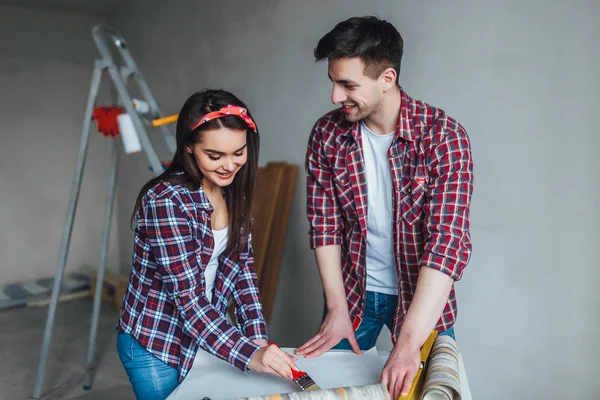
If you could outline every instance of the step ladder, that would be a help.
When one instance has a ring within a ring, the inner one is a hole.
[[[72,231],[88,149],[92,117],[103,74],[107,72],[114,86],[120,105],[130,117],[142,149],[146,155],[152,172],[157,175],[163,171],[163,167],[148,135],[147,128],[160,128],[164,140],[169,151],[174,155],[176,148],[176,140],[166,125],[177,121],[177,115],[163,116],[146,82],[136,64],[123,37],[114,29],[101,23],[92,29],[93,38],[101,57],[95,61],[87,104],[84,117],[75,175],[73,180],[60,250],[44,334],[36,379],[32,398],[40,399],[45,369],[57,305],[71,238]],[[118,140],[114,140],[112,151],[108,192],[102,238],[89,339],[84,389],[88,390],[92,387],[96,338],[103,286],[116,187],[116,182],[119,160]],[[128,90],[128,81],[135,81],[141,93],[142,100],[148,105],[149,110],[142,114],[134,106],[134,100]],[[113,56],[115,50],[121,56],[122,62],[118,64]]]

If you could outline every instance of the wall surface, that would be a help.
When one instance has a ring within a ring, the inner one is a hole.
[[[314,64],[311,53],[319,38],[341,20],[353,15],[377,14],[395,23],[406,42],[400,81],[409,94],[446,110],[465,126],[470,135],[476,164],[476,180],[472,211],[473,258],[457,288],[460,311],[456,329],[458,343],[463,354],[474,398],[485,399],[596,398],[600,390],[595,359],[599,354],[595,338],[599,325],[598,259],[600,190],[598,184],[600,138],[593,126],[600,103],[600,60],[598,49],[600,3],[590,0],[556,3],[537,1],[390,1],[287,1],[259,0],[248,6],[239,2],[178,2],[167,5],[160,2],[125,8],[111,21],[125,36],[164,112],[177,112],[190,93],[208,87],[222,87],[232,90],[248,103],[262,132],[261,164],[271,160],[285,160],[303,165],[307,137],[314,121],[332,107],[325,64]],[[298,346],[318,329],[322,306],[322,290],[307,236],[308,226],[305,216],[305,180],[302,173],[299,179],[270,334],[284,346]],[[121,260],[125,265],[131,258],[131,231],[126,221],[138,189],[149,176],[145,159],[138,156],[126,159],[121,178],[120,226]],[[389,347],[389,340],[382,336],[380,344]]]
[[[91,27],[99,21],[92,17],[4,6],[0,6],[0,150],[0,250],[2,257],[0,265],[0,285],[32,279],[54,277],[80,141],[82,122],[89,89],[93,66],[97,53],[91,34]],[[95,133],[93,129],[68,261],[67,272],[82,271],[97,265],[99,256],[111,150],[109,141]],[[117,230],[111,237],[108,266],[114,269],[118,264]]]

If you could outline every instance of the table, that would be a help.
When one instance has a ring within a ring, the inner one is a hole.
[[[215,357],[199,349],[192,368],[184,380],[167,399],[170,400],[200,400],[207,396],[212,400],[228,400],[240,397],[292,392],[297,390],[293,383],[277,377],[273,375],[252,373],[246,374],[226,362]],[[330,388],[365,385],[379,383],[382,369],[389,355],[389,351],[378,351],[374,348],[360,355],[356,354],[349,350],[331,350],[319,357],[309,360],[299,358],[297,364],[300,369],[308,373],[321,388]],[[459,353],[459,362],[463,400],[472,400],[462,357]],[[289,353],[293,353],[294,348],[282,348]]]

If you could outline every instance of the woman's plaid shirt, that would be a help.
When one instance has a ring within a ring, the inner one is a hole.
[[[211,303],[205,295],[204,271],[211,257],[214,246],[211,225],[212,206],[202,190],[190,191],[180,186],[160,182],[148,191],[143,199],[134,238],[133,266],[116,331],[131,334],[147,349],[167,364],[179,370],[181,382],[190,370],[199,347],[245,371],[252,356],[259,347],[251,339],[266,339],[266,326],[259,297],[250,237],[244,251],[227,255],[221,253]],[[227,307],[231,296],[235,299],[237,320],[241,323],[239,327],[233,326],[226,317]]]

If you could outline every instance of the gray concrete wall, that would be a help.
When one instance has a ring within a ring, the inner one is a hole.
[[[89,89],[93,65],[97,52],[91,36],[91,27],[99,21],[92,17],[11,7],[0,6],[0,284],[54,276],[80,140],[82,122]],[[85,173],[67,266],[67,272],[90,268],[98,264],[110,155],[110,142],[93,132],[90,144],[89,158]],[[119,265],[117,234],[112,236],[108,261],[110,269]]]

